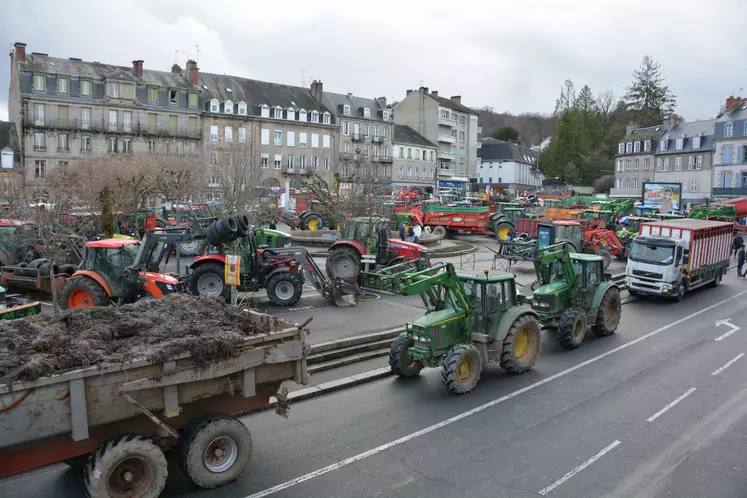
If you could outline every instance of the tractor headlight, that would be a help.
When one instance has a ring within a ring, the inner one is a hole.
[[[174,290],[174,286],[170,284],[167,284],[166,287],[167,290],[172,291]]]
[[[532,301],[532,307],[538,309],[546,309],[550,308],[550,303],[539,301],[535,299],[533,300]]]

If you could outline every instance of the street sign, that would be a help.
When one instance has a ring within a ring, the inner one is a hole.
[[[240,286],[240,255],[227,255],[225,265],[225,279],[226,285],[233,286]]]

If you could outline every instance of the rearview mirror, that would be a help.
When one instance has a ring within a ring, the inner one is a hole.
[[[528,304],[529,302],[528,297],[521,294],[517,294],[517,303],[521,305]]]
[[[612,274],[606,271],[604,275],[605,281],[610,281],[612,278]]]

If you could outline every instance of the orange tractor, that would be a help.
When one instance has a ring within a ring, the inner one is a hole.
[[[623,253],[624,249],[622,244],[614,231],[602,228],[594,222],[590,227],[579,221],[559,220],[551,223],[540,223],[537,228],[539,245],[539,249],[558,243],[564,242],[568,243],[570,252],[579,253],[593,253],[602,256],[604,261],[604,268],[608,267],[613,257],[617,257]]]

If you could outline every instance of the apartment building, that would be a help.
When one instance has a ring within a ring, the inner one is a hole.
[[[383,97],[372,99],[355,96],[351,93],[343,94],[323,91],[322,82],[314,81],[311,86],[311,95],[320,95],[324,103],[334,114],[340,129],[337,153],[339,158],[337,171],[343,181],[353,175],[356,169],[365,164],[381,181],[391,179],[392,163],[392,125],[391,113],[387,106],[387,99]]]
[[[478,150],[477,184],[480,191],[484,191],[488,187],[513,190],[520,192],[527,190],[532,191],[542,187],[544,177],[537,167],[539,151],[524,147],[511,143],[490,138],[486,138],[481,141],[481,146]]]
[[[461,96],[453,96],[449,99],[439,96],[438,91],[429,92],[428,87],[420,87],[417,91],[407,90],[405,98],[394,107],[394,123],[402,125],[407,125],[431,142],[437,145],[438,185],[439,191],[452,191],[466,189],[471,178],[475,178],[477,173],[477,150],[479,146],[477,136],[480,131],[477,125],[477,115],[473,110],[461,104]]]
[[[393,145],[393,164],[391,181],[394,189],[405,187],[435,187],[437,179],[436,171],[438,167],[437,154],[438,146],[421,135],[409,126],[394,124]]]
[[[17,131],[14,123],[0,121],[0,176],[15,176],[19,174],[20,170],[20,162],[21,158],[20,147]]]
[[[247,169],[254,185],[270,187],[284,187],[287,182],[292,189],[298,187],[314,173],[331,187],[334,179],[333,170],[339,138],[339,124],[329,109],[306,88],[254,80],[235,76],[204,73],[195,68],[198,83],[205,95],[205,105],[203,117],[205,157],[208,166],[216,168],[215,173],[208,172],[208,189],[205,196],[209,200],[219,200],[222,184],[218,168],[229,167],[237,161],[244,162],[240,166]]]
[[[642,193],[642,182],[655,180],[655,153],[657,145],[665,132],[665,125],[659,125],[650,127],[640,128],[633,124],[629,124],[626,129],[626,134],[623,140],[618,145],[618,149],[615,160],[615,187],[610,190],[610,197],[640,197]]]
[[[98,156],[147,152],[169,152],[197,154],[201,151],[202,129],[199,122],[204,92],[175,64],[170,72],[145,69],[143,60],[134,60],[131,67],[84,61],[78,58],[60,58],[41,53],[27,54],[25,43],[16,43],[11,54],[11,76],[9,98],[9,117],[16,125],[21,146],[26,181],[31,184],[42,184],[46,174],[58,166],[70,164],[77,160]]]
[[[731,96],[727,100],[722,112],[716,121],[714,130],[713,183],[713,195],[717,197],[729,197],[747,195],[747,99]]]

